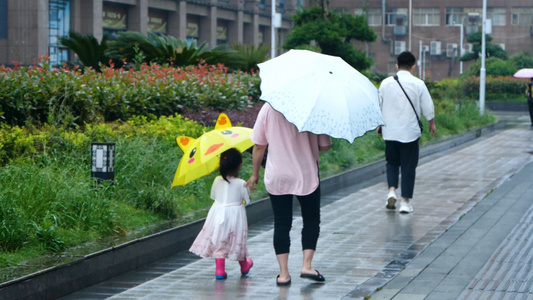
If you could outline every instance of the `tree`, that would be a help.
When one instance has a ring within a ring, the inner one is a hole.
[[[322,0],[322,7],[315,6],[309,9],[300,11],[293,16],[294,28],[288,37],[283,47],[285,49],[308,49],[315,44],[320,49],[323,54],[334,55],[342,58],[353,67],[360,71],[367,69],[372,65],[372,61],[361,51],[355,50],[351,42],[352,39],[367,42],[371,42],[375,41],[377,37],[373,30],[369,27],[365,16],[358,16],[354,17],[348,14],[342,14],[334,12],[327,13],[327,0]]]
[[[469,35],[467,39],[468,42],[473,44],[472,51],[471,53],[467,53],[459,58],[462,61],[478,60],[479,55],[482,51],[482,32],[476,32],[476,33]],[[486,43],[486,58],[490,57],[494,57],[506,60],[508,56],[505,50],[498,45],[490,44],[493,38],[487,34],[485,35]]]
[[[533,68],[533,54],[527,51],[523,51],[513,56],[509,59],[510,63],[518,70],[524,68]]]

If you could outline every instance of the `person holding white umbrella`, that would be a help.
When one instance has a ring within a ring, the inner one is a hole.
[[[526,91],[527,97],[527,101],[529,113],[530,114],[531,126],[533,126],[533,97],[532,93],[533,77],[533,68],[525,68],[518,70],[514,75],[514,77],[521,78],[526,78],[531,80],[528,84]]]
[[[274,217],[274,246],[280,270],[276,283],[279,287],[291,284],[291,279],[288,264],[290,245],[290,232],[293,217],[292,206],[294,195],[299,200],[303,219],[302,238],[303,261],[300,278],[323,282],[326,278],[311,266],[320,231],[320,197],[319,152],[329,150],[331,146],[331,137],[343,139],[351,143],[357,138],[384,124],[379,105],[378,92],[370,80],[339,57],[303,50],[294,49],[259,65],[261,81],[261,100],[267,101],[259,113],[250,138],[254,144],[253,153],[253,172],[247,184],[250,189],[258,183],[260,166],[267,147],[268,151],[264,176],[265,187],[270,196]]]
[[[260,177],[259,172],[262,160],[268,144],[268,156],[266,162],[264,179],[265,185],[270,197],[274,216],[274,238],[273,243],[280,270],[280,274],[276,277],[276,286],[287,286],[291,284],[291,278],[288,266],[288,262],[291,243],[289,233],[292,227],[293,211],[292,213],[294,195],[300,203],[303,220],[302,239],[303,262],[300,277],[316,281],[325,281],[325,277],[311,266],[319,235],[320,213],[320,180],[318,172],[319,158],[319,152],[329,150],[331,146],[331,138],[326,135],[318,135],[308,132],[299,132],[295,125],[288,122],[282,114],[272,108],[269,103],[265,103],[258,115],[251,138],[255,144],[253,150],[253,172],[247,184],[250,189],[256,189],[252,186],[258,183]]]

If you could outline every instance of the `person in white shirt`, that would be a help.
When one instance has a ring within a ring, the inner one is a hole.
[[[414,211],[410,201],[413,197],[416,173],[419,156],[419,139],[423,130],[419,122],[422,115],[429,121],[429,132],[435,136],[436,130],[433,100],[424,82],[412,75],[416,67],[416,58],[411,52],[405,51],[398,56],[396,67],[398,71],[395,76],[391,76],[383,80],[379,88],[379,96],[382,115],[386,125],[378,128],[378,132],[385,141],[385,148],[387,179],[389,189],[385,208],[395,210],[397,201],[396,190],[399,185],[399,179],[401,171],[401,195],[402,199],[400,203],[399,212],[404,213],[410,213]]]

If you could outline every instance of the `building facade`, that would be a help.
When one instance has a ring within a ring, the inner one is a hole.
[[[73,59],[73,54],[58,43],[58,37],[67,35],[69,31],[94,35],[99,41],[105,32],[114,36],[121,31],[138,31],[145,34],[150,31],[173,36],[180,39],[195,40],[208,43],[210,47],[223,43],[237,42],[256,45],[272,45],[272,27],[275,31],[274,40],[277,55],[281,53],[281,46],[292,28],[291,17],[298,9],[319,3],[323,0],[274,0],[276,18],[272,18],[272,0],[0,0],[0,64],[10,65],[14,62],[31,65],[41,56],[49,56],[52,63]],[[473,63],[458,61],[459,55],[472,50],[472,45],[467,42],[467,36],[482,29],[482,1],[444,0],[329,0],[329,10],[344,12],[354,15],[364,14],[379,38],[373,43],[354,42],[356,48],[365,52],[374,60],[373,71],[390,74],[395,72],[396,55],[405,50],[411,50],[419,60],[418,76],[435,80],[457,76]],[[493,38],[492,43],[501,45],[510,56],[522,51],[533,52],[533,0],[487,0],[487,31]]]
[[[275,17],[272,22],[272,0],[266,0],[0,0],[0,64],[9,65],[14,63],[32,64],[41,56],[49,56],[51,62],[55,64],[72,58],[72,53],[58,43],[58,38],[67,35],[69,31],[85,34],[90,34],[100,40],[105,32],[114,37],[119,31],[137,31],[145,34],[150,31],[173,36],[180,39],[196,40],[200,43],[207,42],[211,48],[219,44],[237,42],[256,45],[271,44],[271,33],[273,27],[276,33],[274,42],[278,46],[282,44],[291,27],[290,15],[301,7],[308,6],[308,0],[276,0],[275,5]]]
[[[467,43],[467,37],[471,34],[481,30],[482,22],[482,9],[483,1],[461,0],[330,0],[330,9],[356,14],[366,14],[369,24],[378,36],[377,42],[365,44],[355,44],[358,49],[366,52],[375,61],[374,71],[391,74],[395,72],[396,55],[405,50],[409,50],[414,53],[419,62],[418,77],[438,80],[449,77],[456,77],[473,62],[466,62],[462,63],[458,60],[459,54],[472,51],[472,44]],[[487,0],[487,15],[486,32],[493,37],[492,44],[498,44],[505,49],[510,56],[526,50],[533,54],[533,0]]]

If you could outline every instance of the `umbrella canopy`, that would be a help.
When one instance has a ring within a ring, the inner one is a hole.
[[[270,103],[273,108],[283,114],[287,120],[295,125],[301,133],[307,131],[317,134],[326,134],[332,137],[344,139],[352,143],[355,139],[376,128],[384,123],[379,105],[378,91],[369,79],[356,70],[339,57],[326,55],[304,50],[291,50],[286,53],[258,65],[260,71],[261,85],[261,99]]]
[[[220,154],[230,148],[235,148],[242,152],[253,146],[253,142],[249,138],[253,129],[244,127],[233,127],[229,119],[226,114],[221,113],[218,118],[214,130],[205,133],[197,139],[191,137],[179,136],[175,140],[184,153],[179,164],[173,180],[172,187],[186,184],[201,177],[209,174],[219,167]]]
[[[533,68],[525,68],[518,70],[514,75],[514,77],[519,78],[529,78],[533,79]]]

